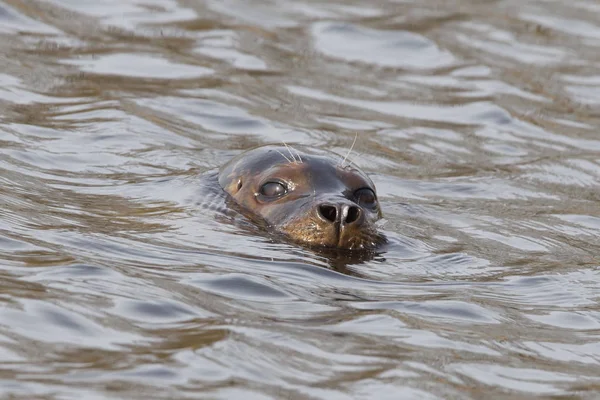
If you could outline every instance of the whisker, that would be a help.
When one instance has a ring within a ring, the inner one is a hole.
[[[300,154],[298,150],[294,148],[290,145],[289,147],[294,151],[295,151],[297,156],[298,156],[298,163],[302,163],[302,160]]]
[[[285,141],[282,140],[282,142],[284,145],[288,150],[293,161],[293,162],[297,162],[297,161],[294,156],[290,148]]]
[[[289,163],[293,162],[280,151],[276,149],[274,150],[280,154],[280,155],[286,159],[288,163]]]
[[[359,167],[354,160],[355,160],[361,156],[363,154],[361,153],[356,153],[354,157],[351,159],[349,158],[348,160],[349,164],[347,165],[353,164],[357,167]]]
[[[351,153],[354,147],[357,140],[358,134],[358,132],[356,132],[355,135],[355,137],[351,146],[348,152],[344,158],[341,164],[341,167],[343,167],[346,160]]]

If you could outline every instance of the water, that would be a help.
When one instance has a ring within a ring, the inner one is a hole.
[[[519,399],[532,398],[593,399],[600,398],[600,137],[600,7],[595,0],[470,1],[168,0],[96,1],[64,0],[4,0],[0,2],[0,388],[0,398],[13,399]],[[333,257],[272,239],[202,204],[212,200],[202,178],[245,148],[282,140],[346,153],[358,131],[353,160],[371,175],[379,190],[390,244],[374,257],[352,260]]]

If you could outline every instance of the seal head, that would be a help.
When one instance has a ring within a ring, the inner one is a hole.
[[[265,221],[267,226],[295,241],[310,245],[354,250],[372,249],[386,240],[378,231],[373,223],[382,216],[374,184],[365,173],[350,165],[343,166],[341,157],[337,154],[318,149],[297,146],[291,151],[287,146],[269,145],[250,150],[234,158],[220,169],[218,180],[220,185],[251,217],[258,217]]]

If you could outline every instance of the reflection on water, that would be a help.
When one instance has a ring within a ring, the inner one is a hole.
[[[597,398],[600,394],[600,258],[600,137],[600,6],[594,1],[375,1],[178,0],[90,1],[59,0],[2,0],[0,10],[0,397],[18,399],[211,398],[428,399],[529,398]],[[308,250],[274,238],[228,210],[206,176],[242,150],[281,139],[345,153],[358,131],[359,136],[352,160],[371,175],[379,190],[389,243],[377,253],[349,259],[344,254]]]

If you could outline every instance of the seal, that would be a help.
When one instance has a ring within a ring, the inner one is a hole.
[[[266,145],[249,150],[232,159],[220,169],[218,176],[219,185],[250,217],[261,219],[267,227],[286,236],[293,241],[312,246],[352,250],[373,249],[385,241],[385,237],[377,231],[375,223],[382,215],[374,184],[366,174],[351,164],[344,165],[345,159],[333,152],[301,146],[292,149],[286,145]]]

